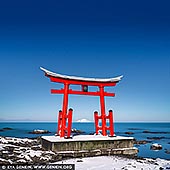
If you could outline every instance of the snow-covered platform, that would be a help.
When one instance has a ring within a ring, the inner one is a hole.
[[[62,156],[65,157],[83,157],[87,156],[108,155],[135,155],[138,153],[138,149],[134,147],[133,146],[134,142],[134,138],[132,137],[127,137],[117,136],[113,137],[98,135],[79,135],[77,136],[72,137],[74,138],[67,139],[61,138],[58,136],[42,136],[41,139],[42,148],[46,150],[50,150],[56,152]]]

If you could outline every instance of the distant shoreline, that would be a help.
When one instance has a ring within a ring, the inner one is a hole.
[[[59,123],[56,121],[19,121],[15,120],[17,121],[13,120],[0,120],[0,123],[16,123],[14,122],[19,123]],[[165,122],[167,121],[159,121],[161,122],[157,121],[159,122],[155,121],[149,121],[151,122],[147,121],[146,122],[144,121],[136,121],[132,122],[134,121],[130,122],[122,121],[118,122],[120,121],[116,121],[113,123],[170,123],[170,121]],[[79,121],[81,122],[75,121],[72,122],[75,123],[94,123],[94,121],[83,122]]]

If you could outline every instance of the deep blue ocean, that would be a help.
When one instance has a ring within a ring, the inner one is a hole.
[[[139,150],[138,156],[144,157],[169,159],[170,161],[170,154],[166,153],[167,149],[170,153],[170,123],[116,123],[114,124],[115,134],[118,136],[132,136],[137,140],[146,140],[151,142],[144,145],[135,145]],[[54,135],[56,131],[57,127],[57,123],[47,122],[1,122],[0,125],[0,136],[18,137],[25,138],[25,137],[32,138],[37,137],[42,135],[29,134],[29,132],[33,131],[35,129],[44,129],[49,131],[53,133],[47,134],[48,135]],[[94,127],[94,123],[73,123],[72,127],[85,132],[85,134],[94,133],[95,131]],[[150,150],[150,145],[153,143],[158,143],[162,145],[163,149],[158,151],[156,151]],[[7,127],[13,129],[11,130],[2,130],[2,129]],[[132,132],[135,134],[128,135],[124,133],[127,132]],[[155,133],[143,133],[143,131],[144,131],[157,132]],[[159,139],[149,139],[153,137],[159,137]]]

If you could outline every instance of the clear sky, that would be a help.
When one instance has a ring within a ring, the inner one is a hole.
[[[107,78],[120,75],[124,75],[122,81],[108,90],[117,93],[115,98],[106,97],[106,110],[113,109],[114,113],[115,121],[170,121],[170,18],[169,1],[119,1],[107,0],[103,1],[99,0],[82,1],[78,0],[48,1],[22,1],[0,1],[0,71],[1,75],[0,82],[0,120],[22,120],[45,121],[56,121],[58,112],[61,108],[62,100],[62,95],[54,95],[50,94],[50,89],[56,87],[60,87],[60,85],[52,83],[43,73],[39,68],[41,66],[58,73],[77,76]],[[99,97],[75,96],[69,96],[69,107],[74,108],[74,120],[85,118],[93,121],[93,112],[99,109]]]

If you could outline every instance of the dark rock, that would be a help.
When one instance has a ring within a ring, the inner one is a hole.
[[[89,133],[89,135],[94,135],[95,133],[96,132],[93,132]]]
[[[125,134],[131,135],[135,133],[133,132],[127,131],[129,132],[125,132]]]
[[[144,130],[143,133],[150,133],[150,131],[148,130]]]
[[[4,148],[6,151],[13,152],[16,147],[14,146],[5,146]]]
[[[30,147],[34,145],[38,144],[37,141],[33,141],[29,142],[30,141],[22,141],[22,140],[18,142],[9,141],[8,144],[9,144],[22,147]]]
[[[50,131],[46,130],[34,130],[31,132],[28,133],[31,134],[45,134],[52,133]]]
[[[170,154],[170,150],[166,149],[165,148],[165,153],[168,154]]]
[[[161,150],[162,149],[162,145],[155,143],[151,145],[150,148],[152,150]]]
[[[170,132],[153,132],[148,130],[144,130],[143,133],[158,134],[170,134]]]
[[[46,161],[44,162],[54,162],[58,161],[62,159],[59,155],[52,152],[52,153],[47,152],[49,153],[44,152],[44,154],[43,152],[40,158],[39,159],[41,164],[43,159],[44,160]]]
[[[76,135],[85,133],[86,132],[76,129],[71,129],[71,133],[77,134]]]
[[[141,141],[136,141],[133,143],[139,145],[144,144],[151,143],[151,141],[145,140],[139,140]]]
[[[77,162],[83,162],[83,160],[82,159],[78,159]]]
[[[6,127],[1,130],[13,130],[13,128]]]
[[[41,147],[39,146],[32,146],[31,149],[37,151],[37,150],[41,150]]]
[[[160,140],[166,138],[164,137],[147,137],[147,139],[154,140]]]
[[[42,162],[51,162],[52,159],[57,161],[57,157],[51,155],[56,153],[50,153],[46,151],[44,153],[41,148],[40,142],[36,140],[16,138],[4,137],[0,137],[5,140],[2,140],[5,145],[3,147],[0,151],[0,164],[9,164],[13,162],[14,163],[22,164],[27,163],[35,163],[42,164]],[[45,154],[43,155],[31,157],[30,153],[35,152],[39,153],[39,151],[43,153]]]
[[[41,162],[40,157],[35,156],[33,157],[32,158],[32,159],[34,163],[40,163]]]
[[[2,165],[6,164],[5,165],[9,164],[9,161],[5,159],[0,159],[0,164]]]
[[[24,152],[28,149],[23,148],[21,148],[19,149]]]

